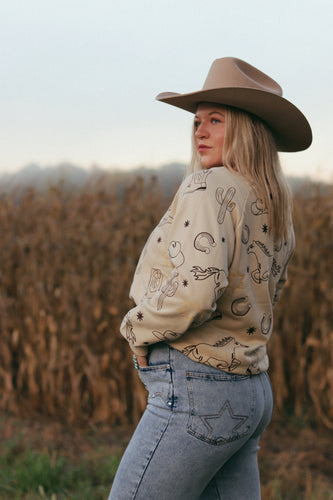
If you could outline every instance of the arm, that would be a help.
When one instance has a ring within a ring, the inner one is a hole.
[[[294,252],[295,246],[295,236],[294,231],[292,226],[291,230],[289,246],[289,253],[280,276],[278,282],[276,286],[275,293],[273,299],[273,307],[276,307],[275,306],[280,299],[282,290],[286,282],[288,277],[287,272],[288,266]]]
[[[213,317],[217,302],[228,283],[228,271],[234,250],[234,231],[231,214],[226,205],[225,216],[221,223],[221,201],[217,200],[215,183],[211,182],[205,189],[190,190],[195,174],[184,182],[180,190],[172,223],[165,234],[164,249],[159,258],[165,277],[158,289],[151,297],[146,296],[139,304],[128,312],[121,325],[121,333],[128,341],[136,356],[146,356],[148,345],[164,340],[170,342],[181,336],[188,328],[197,326]]]

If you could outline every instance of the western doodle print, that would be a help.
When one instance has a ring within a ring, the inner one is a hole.
[[[232,200],[234,196],[236,191],[234,187],[230,187],[227,191],[224,197],[223,195],[224,189],[220,187],[216,189],[216,193],[215,194],[216,200],[220,205],[220,207],[218,215],[217,220],[219,224],[223,224],[225,217],[227,211],[231,212],[235,207],[236,205],[235,203],[230,200]]]
[[[183,193],[186,194],[192,193],[198,190],[206,190],[207,188],[207,176],[211,174],[211,170],[202,170],[200,171],[195,173],[192,177],[190,182]]]
[[[143,321],[144,317],[144,313],[143,315],[142,311],[139,311],[136,316],[137,320],[139,321]]]
[[[215,241],[213,237],[210,233],[206,232],[200,232],[195,238],[194,243],[194,247],[199,251],[209,254],[211,250],[210,251],[210,247],[215,247],[216,245]]]
[[[150,277],[148,285],[148,292],[149,294],[153,294],[159,290],[160,290],[163,280],[163,275],[160,269],[154,268],[151,269]]]
[[[174,340],[180,335],[175,332],[170,330],[166,330],[163,332],[157,331],[159,330],[155,330],[151,333],[160,341],[164,341],[166,342]]]
[[[136,341],[136,337],[133,330],[133,325],[130,319],[127,316],[126,321],[126,326],[125,324],[126,333],[126,338],[129,343],[134,344]]]
[[[278,264],[274,257],[273,259],[272,268],[271,267],[272,275],[275,277],[279,275],[281,271],[281,266],[279,265]]]
[[[278,241],[280,242],[275,243],[274,247],[274,251],[276,252],[280,252],[282,247],[282,240]]]
[[[257,240],[253,240],[247,249],[248,256],[253,256],[253,258],[249,260],[249,270],[251,277],[255,283],[260,284],[260,283],[269,279],[269,270],[262,270],[262,261],[263,253],[266,257],[270,257],[270,253],[263,243]]]
[[[251,210],[252,214],[257,216],[260,215],[267,214],[268,212],[268,210],[263,200],[259,198],[257,198],[256,201],[251,204]]]
[[[264,335],[268,335],[271,329],[272,325],[272,315],[270,314],[264,314],[261,321],[261,333]]]
[[[234,315],[239,316],[245,316],[250,310],[252,306],[251,305],[247,296],[245,296],[234,300],[231,305],[231,310]]]
[[[178,288],[179,284],[179,282],[175,279],[178,277],[178,273],[175,273],[172,277],[168,279],[161,289],[159,298],[157,304],[157,310],[161,310],[163,306],[163,303],[166,297],[170,297],[174,296]]]
[[[181,243],[178,241],[171,241],[168,248],[168,252],[170,261],[176,268],[180,267],[185,262],[185,258],[183,253],[181,249]]]
[[[249,226],[246,224],[245,224],[242,230],[242,233],[241,240],[243,244],[247,244],[249,240],[250,232]]]
[[[162,218],[157,227],[162,227],[167,224],[172,224],[173,220],[173,216],[170,215],[171,209],[172,208],[169,208],[165,215]]]
[[[257,355],[253,362],[247,367],[247,373],[250,375],[258,374],[262,371],[259,368],[258,364],[259,362],[258,356]]]
[[[217,301],[223,293],[225,286],[223,286],[226,282],[226,274],[224,270],[214,267],[210,267],[203,269],[199,266],[192,266],[191,272],[194,274],[195,280],[205,280],[214,275],[215,289],[215,300]]]
[[[289,239],[275,238],[268,219],[266,203],[243,182],[238,184],[237,177],[221,169],[200,172],[187,178],[180,188],[178,194],[160,221],[160,227],[154,230],[139,262],[145,275],[135,276],[131,291],[136,305],[122,324],[121,332],[132,346],[142,346],[163,341],[173,344],[191,359],[231,373],[255,373],[265,370],[268,364],[265,345],[271,335],[274,321],[270,301],[293,246],[293,230]],[[279,289],[271,301],[276,302],[281,294]]]
[[[249,346],[241,344],[233,337],[225,337],[214,344],[202,343],[186,346],[182,351],[183,354],[194,360],[205,364],[214,367],[224,370],[231,371],[235,370],[239,366],[240,362],[236,355],[236,350],[240,348],[248,348]],[[207,349],[209,350],[212,348],[216,349],[216,355],[212,356],[207,354]],[[226,353],[225,347],[229,347]]]

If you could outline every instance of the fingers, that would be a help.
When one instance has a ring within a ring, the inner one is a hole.
[[[146,356],[136,356],[137,361],[140,367],[148,367],[148,361]]]

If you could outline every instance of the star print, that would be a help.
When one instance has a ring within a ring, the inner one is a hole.
[[[143,313],[140,311],[137,313],[137,319],[140,321],[142,321],[144,317]]]
[[[182,283],[184,287],[187,287],[188,285],[188,280],[184,279]]]
[[[267,224],[263,224],[262,229],[263,232],[266,233],[268,232],[268,225]]]
[[[237,438],[239,428],[242,427],[249,417],[245,415],[240,415],[234,414],[233,410],[231,407],[230,403],[227,399],[221,408],[218,413],[211,415],[199,415],[200,420],[201,420],[209,432],[211,436],[219,436],[217,440],[220,443],[226,442]],[[216,430],[213,428],[216,427]],[[223,431],[223,435],[221,435]]]
[[[247,334],[251,335],[255,333],[256,329],[255,327],[249,327],[247,331]]]
[[[188,220],[186,220],[184,224],[185,227],[188,227],[190,225],[190,221]]]

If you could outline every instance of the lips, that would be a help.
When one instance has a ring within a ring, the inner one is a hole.
[[[208,150],[212,148],[208,146],[203,144],[199,144],[201,145],[198,145],[198,150],[199,152],[203,152]]]

